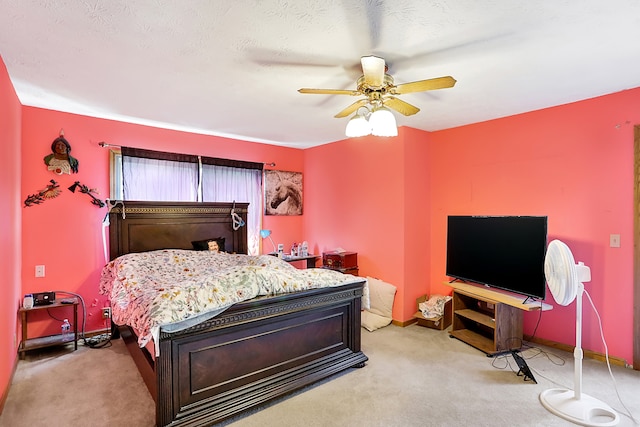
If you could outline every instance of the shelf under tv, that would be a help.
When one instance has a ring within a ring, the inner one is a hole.
[[[507,292],[491,289],[482,286],[456,282],[445,283],[454,288],[453,295],[453,318],[450,336],[458,339],[484,352],[489,356],[494,356],[521,347],[523,334],[523,311],[552,310],[552,305],[540,302],[525,302],[525,297]]]

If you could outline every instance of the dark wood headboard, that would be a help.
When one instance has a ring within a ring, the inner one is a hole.
[[[109,213],[110,228],[109,232],[110,250],[110,260],[127,253],[163,249],[193,249],[191,241],[220,237],[225,237],[225,251],[247,254],[247,225],[234,230],[231,215],[232,208],[246,223],[247,219],[248,203],[164,202],[136,201],[124,201],[116,204]]]

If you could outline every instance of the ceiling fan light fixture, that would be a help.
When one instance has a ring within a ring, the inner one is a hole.
[[[398,135],[396,120],[392,112],[388,108],[381,106],[374,109],[369,119],[369,123],[371,127],[371,133],[376,136],[392,137]]]
[[[348,137],[359,137],[363,136],[370,135],[372,131],[371,126],[369,122],[364,115],[357,113],[348,121],[345,131],[345,135]]]
[[[393,137],[398,135],[396,120],[389,108],[405,116],[410,116],[420,112],[419,108],[398,98],[398,95],[449,88],[456,84],[456,80],[450,76],[446,76],[415,81],[396,85],[393,77],[387,73],[388,67],[384,59],[373,55],[361,57],[361,66],[363,74],[356,82],[356,90],[302,88],[297,91],[301,93],[308,94],[341,95],[360,96],[364,97],[349,105],[334,116],[336,118],[346,118],[360,107],[367,108],[366,114],[357,114],[351,118],[345,130],[346,137],[358,137],[372,134],[376,136]],[[370,132],[365,132],[364,120],[369,120]]]

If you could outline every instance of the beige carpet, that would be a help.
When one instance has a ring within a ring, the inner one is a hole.
[[[539,394],[544,390],[557,387],[573,388],[573,354],[532,349],[523,352],[538,382],[525,381],[514,372],[518,370],[511,356],[492,358],[457,340],[449,338],[447,333],[414,325],[404,329],[392,325],[372,333],[363,330],[362,348],[370,359],[365,368],[350,370],[267,405],[220,424],[234,427],[295,426],[515,426],[560,426],[573,425],[550,413],[539,403]],[[122,342],[117,339],[110,348],[100,349],[79,348],[76,352],[51,351],[29,357],[19,363],[0,421],[0,426],[121,426],[141,427],[154,425],[154,404]],[[602,400],[621,413],[628,413],[616,395],[616,389],[604,363],[586,359],[583,363],[583,392]],[[622,401],[636,418],[640,420],[640,372],[613,366],[613,372]],[[636,426],[629,417],[621,415],[620,426]]]

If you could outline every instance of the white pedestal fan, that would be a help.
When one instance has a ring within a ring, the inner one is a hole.
[[[591,280],[590,269],[581,262],[576,264],[573,256],[567,245],[558,240],[553,240],[548,246],[544,266],[547,283],[555,301],[562,306],[568,305],[576,298],[576,346],[574,350],[575,369],[574,376],[574,390],[556,388],[543,391],[539,397],[543,406],[552,413],[569,421],[585,426],[616,426],[620,420],[619,416],[611,407],[595,398],[582,393],[582,366],[583,352],[581,346],[582,324],[582,301],[584,290],[584,283]]]

